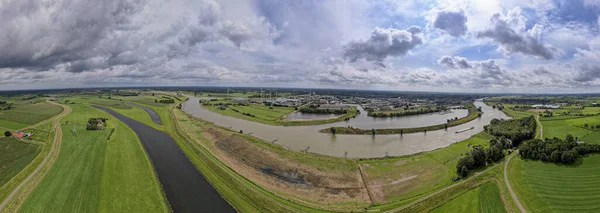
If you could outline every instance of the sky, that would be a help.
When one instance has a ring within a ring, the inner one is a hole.
[[[600,92],[600,0],[441,0],[437,1],[411,0],[171,0],[0,0],[0,90],[89,87],[146,86],[228,86],[334,88],[414,91],[544,93]]]

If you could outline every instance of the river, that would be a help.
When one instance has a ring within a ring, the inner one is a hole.
[[[361,109],[362,113],[354,119],[327,124],[306,126],[273,126],[223,115],[205,109],[200,106],[198,97],[188,96],[189,100],[182,104],[184,111],[193,116],[213,123],[220,126],[242,131],[269,142],[273,142],[295,151],[307,150],[309,152],[338,157],[363,158],[369,158],[391,156],[402,156],[445,147],[453,143],[464,140],[483,130],[483,126],[488,124],[494,118],[505,119],[509,118],[502,112],[486,105],[480,100],[474,102],[475,106],[482,108],[483,113],[481,117],[461,125],[451,127],[447,130],[430,131],[426,133],[418,133],[399,135],[334,135],[317,132],[322,129],[334,126],[350,126],[367,129],[376,128],[403,128],[425,126],[443,123],[450,118],[466,116],[467,110],[455,110],[451,113],[442,115],[434,113],[424,115],[408,116],[396,118],[371,118]],[[475,129],[459,133],[454,132],[472,127]]]
[[[152,163],[167,199],[174,213],[187,212],[236,212],[229,204],[204,177],[190,161],[179,147],[174,139],[166,133],[157,130],[138,121],[125,116],[105,107],[95,106],[95,108],[105,111],[120,120],[132,129],[138,136],[142,144]]]

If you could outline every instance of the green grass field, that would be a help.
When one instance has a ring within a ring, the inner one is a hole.
[[[106,113],[93,108],[85,104],[79,102],[69,105],[74,110],[71,114],[62,120],[63,123],[68,120],[70,124],[63,124],[63,138],[60,153],[53,166],[21,206],[19,212],[168,212],[168,208],[160,186],[149,161],[135,133],[119,121]],[[84,123],[89,117],[109,117],[108,128],[116,128],[109,142],[106,140],[111,130],[86,131]],[[74,118],[80,123],[77,127],[78,135],[73,135],[71,131],[73,127],[72,122]]]
[[[581,138],[585,138],[589,134],[593,133],[593,131],[579,127],[587,123],[591,125],[592,124],[600,124],[600,116],[592,116],[590,117],[578,118],[561,120],[541,121],[543,128],[543,138],[554,138],[552,137],[564,138],[568,134]]]
[[[519,199],[529,212],[535,213],[538,212],[548,213],[553,212],[600,212],[600,192],[600,155],[596,154],[583,157],[577,165],[569,166],[558,164],[518,159],[514,159],[510,168],[509,175],[509,179],[513,188]]]
[[[8,130],[12,130],[12,131],[20,129],[28,126],[28,124],[27,124],[16,122],[5,120],[1,120],[0,118],[0,127],[4,128]]]
[[[452,178],[456,176],[456,165],[459,158],[462,154],[471,149],[470,147],[477,145],[482,145],[487,146],[492,138],[494,137],[485,132],[481,132],[466,140],[453,144],[448,147],[435,150],[410,156],[379,159],[373,159],[361,160],[360,163],[368,177],[368,184],[373,188],[380,191],[381,195],[375,197],[381,197],[378,201],[382,203],[400,201],[412,198],[432,191],[438,188],[452,184]]]
[[[0,186],[2,186],[6,183],[18,173],[34,159],[38,155],[41,150],[41,147],[37,145],[20,141],[12,137],[4,137],[3,134],[0,138]]]
[[[102,176],[105,150],[107,142],[108,131],[86,131],[84,126],[78,126],[78,135],[71,134],[72,125],[63,125],[63,139],[60,153],[53,166],[43,179],[25,201],[19,211],[22,212],[96,212],[99,208],[100,192],[102,184]]]
[[[59,106],[47,103],[38,103],[34,104],[24,103],[19,103],[14,105],[14,108],[7,110],[0,110],[0,126],[11,129],[17,129],[43,121],[48,119],[62,112],[62,108]],[[12,124],[4,121],[11,121],[13,126],[3,126],[9,124],[10,125]]]
[[[506,212],[504,205],[500,196],[500,191],[498,187],[495,183],[491,182],[487,182],[479,187],[471,190],[461,195],[449,202],[429,212],[435,213],[458,212],[468,212],[473,213],[477,212],[484,213],[501,213]]]

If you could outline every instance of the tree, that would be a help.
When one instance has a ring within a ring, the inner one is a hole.
[[[461,170],[460,171],[460,176],[462,177],[466,177],[468,174],[468,168],[466,166],[462,166]]]
[[[570,150],[563,153],[561,157],[561,161],[566,164],[571,164],[575,162],[577,160],[578,154],[575,150]]]
[[[487,159],[486,153],[483,147],[484,146],[479,145],[472,148],[474,149],[471,151],[471,155],[473,156],[474,163],[474,167],[476,168],[478,167],[485,166]]]
[[[376,135],[376,129],[373,128],[372,131],[372,135]]]
[[[332,134],[335,135],[337,131],[338,130],[334,127],[330,127],[332,128],[330,129]]]
[[[4,133],[5,137],[9,137],[13,135],[12,134],[10,131],[5,131]]]
[[[574,142],[575,140],[573,136],[574,135],[568,134],[567,134],[565,138],[565,141],[570,142]]]

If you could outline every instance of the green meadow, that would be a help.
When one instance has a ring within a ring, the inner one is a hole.
[[[0,187],[6,183],[30,163],[41,151],[41,147],[38,145],[21,141],[16,139],[12,137],[6,137],[5,138],[3,134],[0,138]]]
[[[489,146],[489,140],[495,138],[485,132],[481,132],[464,141],[458,142],[446,147],[431,151],[408,156],[379,159],[366,159],[359,162],[368,177],[368,185],[380,192],[377,196],[377,203],[382,203],[397,202],[410,199],[433,191],[439,188],[452,184],[452,178],[457,176],[456,171],[456,166],[459,158],[473,146],[478,145]]]
[[[600,192],[600,154],[593,154],[582,158],[579,162],[574,165],[565,165],[538,161],[524,160],[516,157],[510,166],[509,179],[513,188],[519,199],[528,211],[533,213],[570,212],[600,212]]]
[[[564,138],[568,134],[572,135],[579,138],[584,138],[588,135],[594,132],[590,129],[582,128],[586,124],[591,125],[595,125],[600,124],[600,116],[590,116],[592,117],[587,117],[568,119],[559,120],[541,121],[543,128],[543,138],[554,138],[552,137]]]
[[[0,110],[0,126],[10,129],[14,130],[26,127],[48,119],[62,112],[62,107],[48,103],[41,102],[37,103],[22,102],[14,103],[13,108],[9,110]]]
[[[151,164],[134,132],[122,123],[105,112],[93,108],[86,104],[82,104],[82,99],[73,99],[77,104],[68,104],[74,111],[62,121],[63,137],[59,155],[53,166],[27,198],[19,210],[21,212],[168,212],[169,208]],[[85,122],[89,117],[108,117],[107,129],[91,131],[86,129]],[[72,134],[74,119],[77,124],[77,134]],[[111,128],[116,128],[108,141]]]
[[[476,188],[468,191],[454,199],[430,211],[432,213],[461,212],[468,212],[473,213],[477,212],[482,213],[502,213],[506,212],[504,205],[500,196],[500,191],[498,187],[494,182],[488,182]]]

